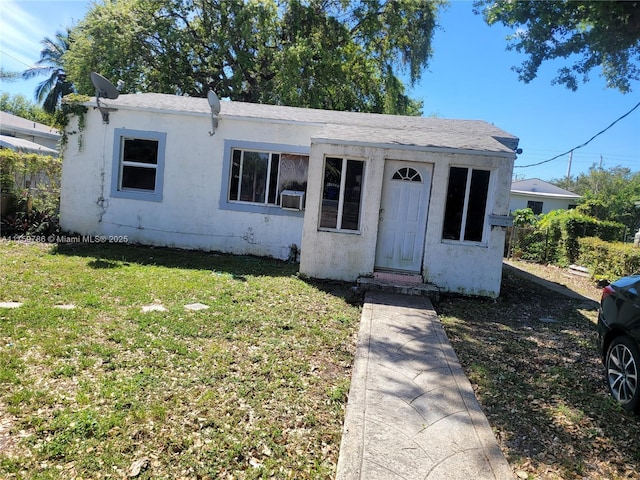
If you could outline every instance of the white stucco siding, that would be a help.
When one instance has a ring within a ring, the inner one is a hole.
[[[504,227],[491,227],[488,218],[489,214],[504,215],[508,214],[509,188],[511,180],[513,161],[507,158],[476,155],[442,154],[440,161],[435,165],[423,268],[423,275],[425,282],[436,284],[442,291],[494,297],[499,294],[500,288],[505,231]],[[443,240],[442,236],[450,166],[456,166],[486,169],[491,171],[484,231],[483,242],[477,243]]]
[[[433,168],[423,261],[423,276],[426,282],[433,283],[444,291],[456,292],[475,295],[497,296],[500,289],[502,256],[505,233],[503,227],[490,227],[488,219],[489,214],[504,215],[508,213],[509,191],[513,162],[510,158],[428,151],[372,148],[323,144],[313,144],[310,168],[310,177],[322,179],[324,158],[328,156],[343,156],[366,159],[365,185],[363,189],[361,231],[357,233],[323,231],[318,228],[319,221],[322,182],[316,182],[309,187],[308,209],[305,219],[302,244],[303,249],[300,270],[305,275],[322,278],[334,278],[351,281],[362,275],[372,274],[374,270],[378,222],[385,159],[429,163]],[[485,231],[482,243],[443,241],[442,236],[449,172],[451,165],[491,170],[491,175],[485,220]]]
[[[372,274],[374,268],[378,221],[378,212],[381,195],[381,187],[384,169],[384,150],[368,147],[315,143],[311,147],[309,178],[320,180],[309,183],[307,193],[307,208],[304,221],[300,273],[316,278],[330,278],[348,281],[355,280],[358,276]],[[324,171],[324,159],[328,156],[361,160],[365,161],[362,190],[359,231],[324,231],[319,229]]]
[[[99,125],[101,121],[99,114],[93,115],[90,110],[85,117],[85,128],[79,133],[77,118],[72,119],[67,128],[67,134],[66,145],[63,151],[63,160],[61,180],[60,219],[61,228],[67,232],[80,233],[86,235],[97,235],[102,234],[102,226],[98,223],[104,196],[109,197],[104,185],[104,157],[109,154],[104,150],[105,146],[106,130],[99,128],[94,128],[94,124]]]
[[[441,291],[484,296],[495,297],[499,294],[502,275],[502,262],[504,243],[504,230],[499,227],[494,227],[487,246],[458,245],[442,243],[436,246],[427,246],[425,253],[425,264],[424,277],[426,283],[431,283],[439,287]]]
[[[573,198],[567,199],[568,198],[549,197],[542,195],[522,195],[511,193],[509,208],[511,213],[515,211],[515,210],[527,208],[529,201],[543,202],[542,213],[548,213],[554,210],[567,210],[571,205],[575,205],[579,202],[577,198]]]
[[[313,127],[308,125],[299,128],[262,122],[227,119],[219,122],[219,127],[213,136],[209,135],[211,121],[209,116],[168,114],[123,110],[110,113],[110,124],[103,124],[99,112],[91,110],[86,114],[86,127],[82,134],[82,149],[78,148],[77,135],[71,135],[63,165],[63,194],[61,200],[61,225],[64,230],[87,235],[128,235],[129,241],[147,244],[212,250],[241,254],[252,254],[287,259],[290,245],[301,245],[303,214],[287,214],[277,207],[262,207],[260,213],[225,209],[226,192],[222,193],[223,176],[228,175],[223,166],[225,140],[249,141],[264,148],[274,144],[308,146]],[[112,196],[113,164],[118,158],[114,138],[117,132],[128,131],[166,133],[162,195],[160,202]]]
[[[315,182],[309,186],[307,204],[308,208],[304,224],[300,270],[305,275],[322,278],[334,278],[351,281],[362,275],[372,274],[374,270],[378,223],[385,160],[430,163],[433,167],[423,262],[423,275],[425,282],[433,283],[444,291],[465,293],[475,295],[498,296],[502,274],[502,256],[505,232],[503,228],[489,226],[488,218],[489,214],[506,215],[508,211],[509,193],[513,162],[508,158],[403,149],[370,148],[319,143],[312,146],[309,176],[315,178],[323,178],[324,158],[328,156],[341,156],[366,159],[365,184],[363,188],[361,230],[357,233],[323,231],[318,228],[319,220],[322,182]],[[481,244],[443,241],[442,234],[450,166],[462,166],[491,170],[491,176],[485,221],[485,231]]]

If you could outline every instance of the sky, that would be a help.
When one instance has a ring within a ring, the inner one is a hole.
[[[424,114],[447,118],[485,120],[520,138],[521,153],[515,163],[514,178],[539,178],[547,181],[587,173],[592,165],[606,169],[621,166],[640,172],[640,107],[584,147],[574,151],[569,172],[569,154],[538,166],[529,165],[545,161],[579,146],[629,111],[640,102],[640,82],[632,83],[632,93],[624,94],[606,87],[598,71],[590,73],[590,81],[574,92],[551,82],[562,62],[558,61],[543,66],[537,78],[528,84],[521,82],[511,67],[521,64],[526,56],[507,50],[505,37],[514,31],[500,25],[488,26],[481,17],[472,13],[472,1],[453,1],[439,16],[439,27],[433,39],[433,55],[419,82],[408,88],[409,95],[424,102]],[[85,0],[0,0],[0,66],[6,71],[23,71],[38,61],[42,38],[50,37],[81,20],[94,2]],[[0,91],[12,94],[20,93],[32,100],[36,84],[43,79],[29,81],[0,82]]]

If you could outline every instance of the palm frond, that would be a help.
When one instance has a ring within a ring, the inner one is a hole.
[[[41,41],[42,49],[40,52],[40,57],[35,63],[35,65],[24,71],[21,76],[25,79],[29,79],[39,76],[48,76],[45,80],[38,84],[35,90],[35,98],[37,102],[45,102],[49,108],[53,105],[54,111],[61,94],[55,91],[59,83],[67,83],[62,80],[61,82],[60,76],[64,74],[62,58],[69,47],[69,36],[71,31],[68,27],[65,32],[57,32],[54,38],[46,37]]]
[[[55,89],[50,90],[43,102],[42,106],[44,111],[48,113],[54,113],[58,104],[58,101],[60,97],[60,92]]]
[[[69,82],[58,77],[56,84],[50,89],[48,93],[45,97],[43,103],[43,109],[48,113],[54,113],[60,102],[63,96],[67,95],[75,92],[73,85]]]
[[[55,88],[58,82],[59,72],[55,71],[46,79],[42,82],[37,85],[35,91],[35,97],[38,102],[42,102],[49,92]]]
[[[35,65],[21,73],[24,79],[29,79],[33,78],[37,76],[51,75],[51,73],[54,67],[48,66],[41,66]]]

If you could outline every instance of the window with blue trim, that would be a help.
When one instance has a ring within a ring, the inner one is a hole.
[[[287,190],[306,191],[309,157],[305,155],[268,151],[256,151],[245,149],[233,148],[231,154],[231,162],[228,200],[234,202],[243,202],[266,205],[280,205],[280,192]]]
[[[114,161],[112,183],[112,196],[116,197],[155,201],[162,201],[162,196],[166,134],[161,132],[151,132],[122,129],[116,129],[114,140]]]

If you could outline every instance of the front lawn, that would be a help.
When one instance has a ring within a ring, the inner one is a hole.
[[[46,479],[101,478],[268,478],[332,478],[335,472],[360,309],[347,284],[306,282],[296,276],[297,265],[257,258],[107,244],[70,244],[57,246],[0,240],[0,302],[21,302],[21,308],[0,308],[0,478]],[[210,308],[190,311],[184,306],[199,303]]]

